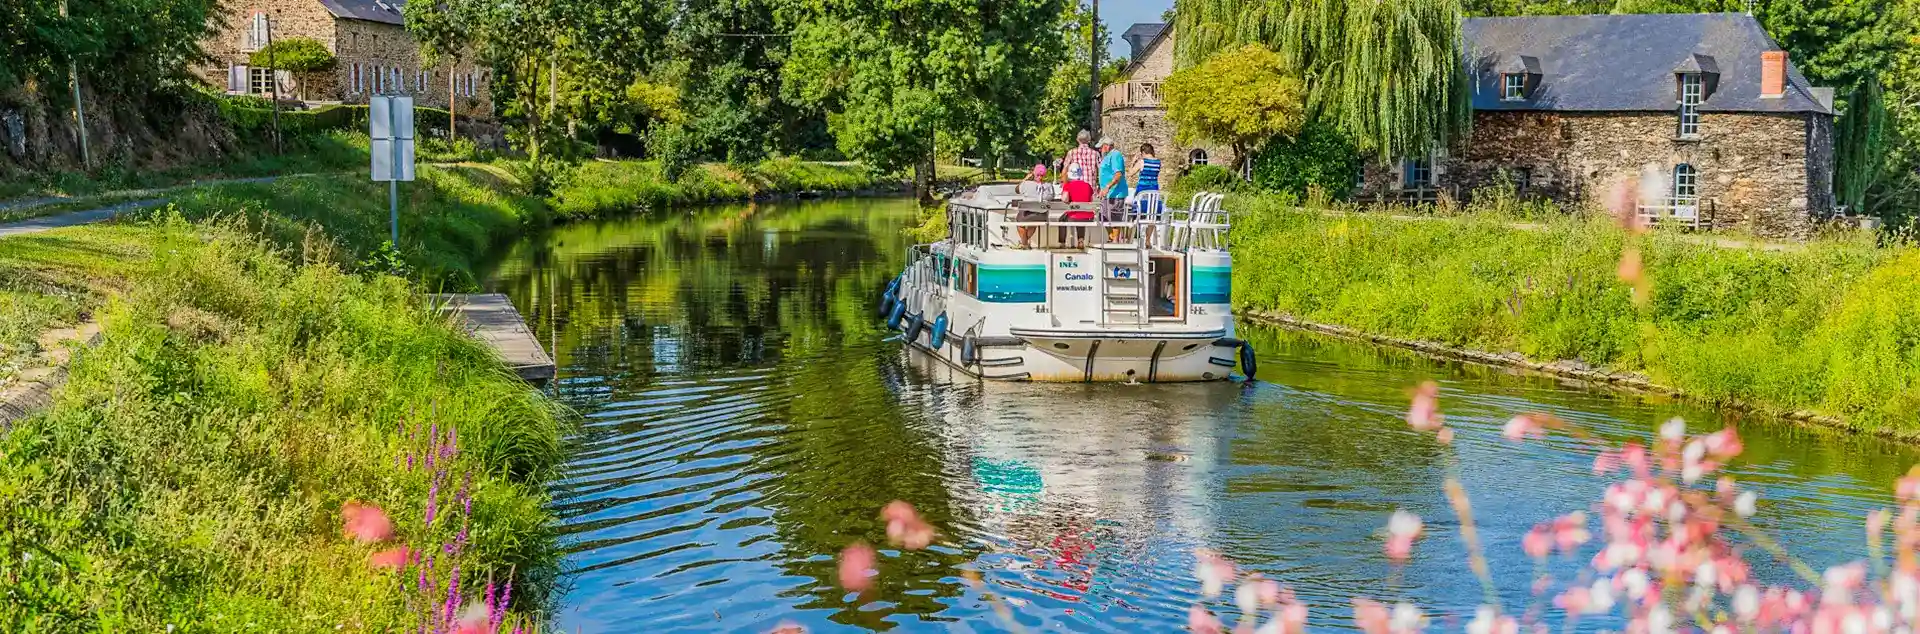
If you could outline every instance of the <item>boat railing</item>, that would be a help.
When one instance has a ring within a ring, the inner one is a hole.
[[[1129,202],[1116,214],[1106,213],[1100,205],[1034,201],[1015,201],[1005,208],[991,211],[968,205],[952,205],[949,212],[951,239],[978,249],[1003,248],[1070,249],[1099,245],[1145,243],[1152,248],[1166,251],[1225,250],[1231,214],[1222,208],[1224,195],[1205,191],[1193,197],[1190,207],[1178,208],[1167,205],[1162,192],[1145,192]],[[1068,214],[1089,216],[1084,220],[1066,220]]]

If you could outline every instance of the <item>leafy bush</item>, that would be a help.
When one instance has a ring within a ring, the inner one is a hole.
[[[1268,143],[1252,160],[1253,184],[1261,190],[1290,193],[1296,196],[1304,196],[1314,187],[1336,198],[1346,198],[1354,183],[1354,175],[1360,164],[1358,152],[1354,145],[1334,127],[1316,122],[1305,126],[1297,137],[1277,138]]]
[[[1215,165],[1200,165],[1192,168],[1183,176],[1178,181],[1181,188],[1196,191],[1206,191],[1223,192],[1237,190],[1242,182],[1231,170],[1224,167]]]
[[[691,133],[684,125],[677,123],[669,123],[655,126],[647,138],[649,154],[660,164],[662,176],[668,181],[678,181],[690,166],[694,165],[697,160],[697,146]]]
[[[249,58],[250,65],[262,68],[271,67],[297,73],[323,71],[333,69],[337,60],[324,44],[314,39],[302,37],[291,37],[282,39],[276,39],[272,44],[252,53]]]

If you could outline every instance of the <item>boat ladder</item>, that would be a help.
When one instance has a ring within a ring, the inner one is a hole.
[[[1147,323],[1147,278],[1150,268],[1145,242],[1136,239],[1133,243],[1110,243],[1097,246],[1100,256],[1102,323],[1139,324]]]

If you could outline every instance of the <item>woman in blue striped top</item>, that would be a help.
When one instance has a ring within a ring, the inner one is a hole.
[[[1136,185],[1135,192],[1154,191],[1159,189],[1158,179],[1161,167],[1161,161],[1156,157],[1154,147],[1150,144],[1143,144],[1140,149],[1140,158],[1133,169]]]

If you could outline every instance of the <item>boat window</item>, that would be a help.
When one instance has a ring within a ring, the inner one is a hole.
[[[977,263],[967,260],[961,260],[958,269],[958,275],[955,286],[956,289],[971,296],[978,296],[978,268]]]

